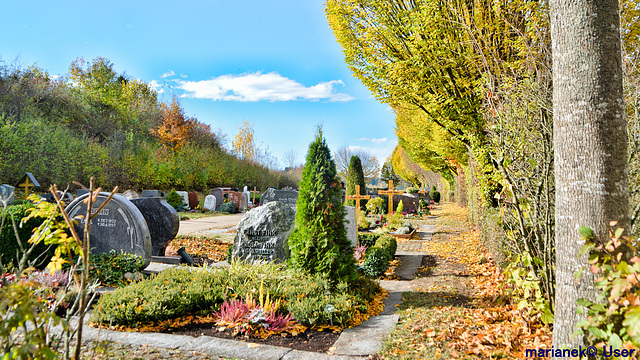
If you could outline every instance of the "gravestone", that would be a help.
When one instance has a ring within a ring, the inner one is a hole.
[[[164,192],[157,190],[143,190],[141,196],[142,197],[166,197],[166,195]]]
[[[211,195],[206,195],[204,203],[203,208],[207,210],[208,211],[214,211],[216,208],[217,199],[215,196]]]
[[[151,239],[151,255],[156,256],[164,256],[166,247],[177,235],[179,227],[179,219],[177,211],[161,197],[147,197],[130,200],[141,212],[145,220],[148,227]]]
[[[124,197],[130,200],[140,198],[140,196],[136,191],[129,189],[130,190],[126,190],[123,194]]]
[[[7,184],[2,184],[4,185],[0,185],[0,203],[1,203],[3,207],[5,207],[12,204],[15,200],[15,187],[11,186]]]
[[[188,193],[185,191],[176,191],[177,194],[181,196],[183,205],[188,206],[189,206],[189,204]]]
[[[241,194],[240,211],[244,212],[245,211],[248,209],[249,203],[249,199],[250,193],[248,193],[242,192]]]
[[[235,202],[236,206],[236,211],[240,211],[241,208],[242,194],[241,192],[237,192],[233,191],[228,193],[228,201],[232,201]]]
[[[260,201],[261,206],[270,202],[277,201],[281,202],[296,210],[296,206],[298,195],[298,191],[292,190],[277,190],[272,188],[268,188],[262,195]]]
[[[210,194],[216,198],[216,209],[214,210],[218,210],[220,206],[224,203],[224,193],[225,189],[221,188],[214,188],[216,189],[211,189]]]
[[[77,198],[88,193],[89,193],[89,191],[85,189],[78,189],[76,192],[76,198]]]
[[[262,206],[254,208],[247,212],[240,221],[237,226],[237,234],[234,243],[232,253],[233,258],[253,263],[261,261],[274,262],[282,262],[289,258],[290,251],[288,245],[288,239],[295,226],[295,211],[283,203],[274,201]]]
[[[188,204],[191,209],[195,209],[199,204],[198,193],[196,192],[192,192],[188,193]]]
[[[356,212],[356,208],[351,206],[344,206],[346,211],[346,215],[343,222],[347,231],[347,236],[351,243],[351,245],[355,247],[358,243],[357,232]]]
[[[150,233],[145,218],[136,206],[122,195],[114,194],[111,200],[92,221],[90,233],[90,248],[93,253],[103,253],[114,250],[137,255],[143,257],[148,265],[152,252]],[[71,218],[81,215],[85,217],[87,205],[83,201],[91,194],[87,193],[78,197],[65,208]],[[98,209],[108,197],[110,193],[100,192],[94,203],[94,211]],[[83,236],[85,218],[82,218],[75,227],[79,237]]]
[[[62,198],[62,200],[65,204],[69,204],[73,201],[73,197],[69,192],[65,193],[61,191],[56,192],[59,198]],[[51,203],[56,203],[55,197],[51,193],[47,193],[43,195],[40,197],[44,199],[48,202]]]
[[[416,212],[420,209],[419,204],[419,196],[416,194],[402,194],[400,195],[396,195],[393,197],[394,209],[396,209],[400,201],[404,202],[403,203],[403,212],[407,212],[410,210],[416,211]]]

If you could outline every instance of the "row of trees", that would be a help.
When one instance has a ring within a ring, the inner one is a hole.
[[[195,118],[186,115],[177,98],[166,103],[158,99],[158,95],[148,84],[116,72],[112,63],[103,57],[89,62],[80,59],[73,62],[66,78],[54,78],[45,71],[35,67],[21,68],[3,63],[0,67],[0,182],[12,184],[26,172],[32,172],[44,187],[54,183],[67,184],[73,180],[86,181],[93,175],[101,186],[120,186],[124,188],[177,188],[201,190],[217,186],[255,186],[259,188],[295,186],[297,181],[284,173],[276,171],[273,156],[255,146],[251,125],[247,122],[239,130],[230,150],[225,149],[226,137]]]
[[[389,1],[329,0],[326,4],[327,17],[351,70],[380,100],[391,105],[396,114],[396,132],[401,149],[393,153],[394,168],[403,169],[407,159],[450,180],[455,176],[457,199],[464,204],[468,203],[477,222],[497,230],[489,239],[499,243],[501,249],[542,291],[548,313],[555,309],[554,346],[566,345],[577,321],[575,298],[580,297],[594,298],[593,277],[585,276],[576,284],[572,274],[584,265],[584,258],[577,262],[578,226],[592,226],[599,238],[606,238],[608,220],[618,220],[626,227],[628,189],[625,174],[628,162],[631,175],[631,230],[640,211],[638,180],[638,122],[637,84],[638,6],[632,1],[623,1],[620,10],[625,73],[621,73],[617,1],[483,1],[393,0]],[[624,74],[630,150],[628,159],[624,150],[624,114],[618,110],[622,102],[619,86]],[[575,75],[576,64],[587,70]],[[497,216],[490,216],[498,206]]]

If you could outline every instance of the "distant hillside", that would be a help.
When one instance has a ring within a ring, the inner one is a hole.
[[[122,188],[203,190],[219,186],[241,187],[246,186],[258,188],[296,186],[296,181],[282,172],[271,170],[259,163],[241,160],[223,149],[221,134],[214,133],[209,126],[185,115],[176,98],[169,104],[159,101],[157,93],[145,83],[114,71],[112,63],[108,59],[98,58],[89,63],[80,59],[71,64],[69,73],[65,79],[54,79],[44,70],[34,67],[23,69],[0,65],[0,183],[14,184],[26,172],[32,172],[45,190],[54,182],[63,188],[74,180],[87,184],[90,176],[95,176],[98,185],[107,188],[117,185]]]

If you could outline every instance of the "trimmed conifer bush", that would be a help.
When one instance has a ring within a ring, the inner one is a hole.
[[[436,190],[436,188],[434,184],[430,193],[431,200],[432,199],[435,203],[439,203],[441,196],[440,192]]]
[[[366,186],[363,172],[362,167],[361,159],[357,155],[353,155],[350,159],[347,175],[346,188],[346,195],[356,195],[356,185],[360,185],[360,195],[366,195]],[[351,199],[350,200],[346,200],[345,204],[349,206],[355,206],[356,202],[355,200]],[[366,210],[365,206],[368,200],[360,200],[361,210]]]
[[[179,206],[183,204],[183,201],[181,196],[174,190],[171,191],[171,192],[167,194],[166,199],[167,203],[168,203],[177,210]]]
[[[320,127],[314,141],[310,145],[302,175],[299,194],[297,203],[296,228],[289,238],[289,245],[291,253],[290,259],[292,266],[306,271],[312,274],[319,273],[326,273],[333,282],[341,281],[353,281],[356,277],[356,267],[353,255],[353,248],[347,236],[343,221],[345,214],[345,210],[341,200],[341,185],[337,176],[336,167]]]

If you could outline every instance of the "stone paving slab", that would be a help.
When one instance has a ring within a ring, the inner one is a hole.
[[[396,254],[396,258],[399,260],[400,264],[395,273],[396,276],[401,280],[413,280],[418,270],[422,263],[423,255],[412,254],[405,255],[400,255]]]
[[[343,330],[340,336],[333,346],[337,349],[333,352],[337,355],[360,356],[365,356],[379,352],[381,348],[383,340],[389,335],[399,319],[399,315],[395,314],[391,315],[382,315],[374,316],[356,327]]]

